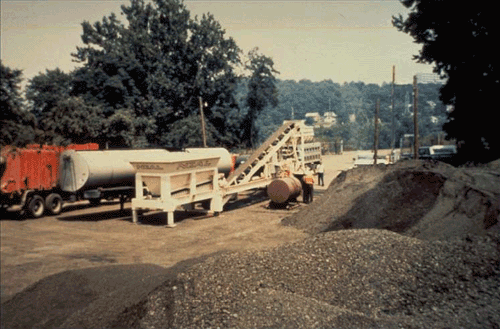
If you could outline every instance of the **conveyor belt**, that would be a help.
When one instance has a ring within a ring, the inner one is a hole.
[[[287,121],[272,135],[251,155],[247,161],[236,169],[227,179],[227,186],[248,182],[252,177],[272,156],[280,148],[290,139],[299,128],[299,121]]]

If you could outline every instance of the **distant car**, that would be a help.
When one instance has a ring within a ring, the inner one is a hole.
[[[409,160],[413,159],[413,154],[411,153],[401,153],[400,158],[400,160]]]
[[[354,159],[354,168],[361,166],[372,165],[374,164],[374,154],[371,152],[358,152],[357,156]],[[382,155],[378,155],[377,158],[377,164],[387,164],[387,161],[386,156]]]
[[[430,160],[446,162],[451,163],[456,157],[457,153],[457,149],[455,145],[435,145],[431,146],[425,146],[419,148],[419,159],[424,160]]]

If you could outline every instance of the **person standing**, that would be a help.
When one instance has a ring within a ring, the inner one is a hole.
[[[316,171],[318,174],[318,185],[324,186],[324,167],[322,163],[321,163],[317,166]]]
[[[303,188],[303,202],[307,204],[312,202],[313,201],[314,183],[314,178],[311,171],[307,170],[303,178],[303,183],[304,181]]]

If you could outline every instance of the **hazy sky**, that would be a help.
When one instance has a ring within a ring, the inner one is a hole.
[[[273,58],[280,79],[321,81],[327,79],[340,83],[354,81],[379,84],[392,81],[392,66],[396,65],[396,83],[411,83],[414,74],[432,72],[432,65],[417,64],[412,58],[420,49],[407,34],[397,31],[391,24],[392,16],[408,13],[398,0],[372,1],[353,0],[349,1],[255,1],[251,0],[235,1],[184,1],[192,16],[210,12],[245,53],[254,47],[259,47],[260,52]],[[108,1],[96,0],[74,1],[19,1],[1,0],[1,58],[3,63],[11,68],[22,69],[24,78],[28,79],[45,70],[59,68],[67,73],[77,66],[70,55],[81,43],[81,23],[85,20],[93,23],[114,12],[122,20],[120,5],[131,3],[127,1]]]

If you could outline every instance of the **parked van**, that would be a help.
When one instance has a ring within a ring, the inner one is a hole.
[[[449,162],[453,161],[457,154],[457,149],[455,145],[435,145],[431,146],[425,146],[419,148],[419,158],[423,160],[433,160],[438,161]]]

